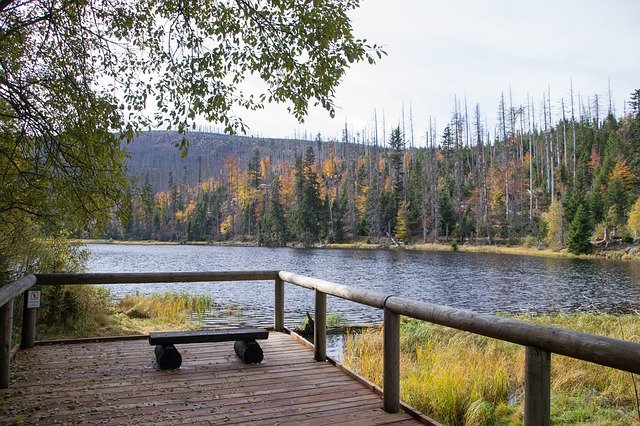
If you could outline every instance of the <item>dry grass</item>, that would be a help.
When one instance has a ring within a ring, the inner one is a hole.
[[[418,321],[403,321],[401,328],[401,396],[404,401],[430,416],[446,424],[464,425],[521,424],[523,419],[524,348],[516,345]],[[560,356],[552,356],[552,423],[557,424],[637,424],[636,403],[631,374]],[[640,317],[633,315],[623,316],[581,314],[577,315],[544,316],[528,319],[541,323],[640,342]],[[372,330],[348,337],[344,363],[380,385],[382,384],[382,330]]]
[[[201,317],[207,310],[211,309],[213,304],[210,296],[192,295],[184,293],[178,293],[169,292],[146,295],[138,294],[126,295],[116,306],[116,311],[125,314],[128,318],[147,319],[152,319],[161,322],[166,322],[174,324],[183,324],[191,321],[193,317]]]

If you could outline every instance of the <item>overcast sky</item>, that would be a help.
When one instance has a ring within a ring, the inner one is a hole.
[[[268,107],[263,111],[242,113],[251,134],[269,137],[289,137],[306,131],[310,136],[320,132],[327,138],[337,138],[346,122],[353,133],[370,126],[375,108],[380,129],[384,109],[387,131],[399,122],[403,103],[407,125],[411,105],[417,143],[423,141],[430,117],[437,121],[438,135],[450,119],[455,96],[466,97],[471,110],[478,102],[489,126],[493,130],[501,92],[507,93],[511,87],[515,104],[525,103],[528,93],[540,104],[543,92],[550,88],[555,113],[560,113],[560,98],[568,99],[571,79],[575,90],[585,97],[599,94],[603,108],[608,108],[608,81],[612,89],[617,115],[621,115],[631,92],[640,87],[640,0],[595,1],[589,0],[482,1],[364,0],[353,14],[354,27],[357,35],[384,46],[388,55],[373,66],[359,64],[348,70],[336,93],[336,117],[332,120],[324,110],[313,110],[303,125],[288,116],[284,107]]]

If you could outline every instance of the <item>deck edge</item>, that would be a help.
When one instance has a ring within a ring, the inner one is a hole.
[[[347,374],[360,383],[366,386],[375,392],[379,396],[383,396],[383,390],[378,386],[364,377],[328,355],[326,357],[328,362]],[[441,426],[441,424],[427,416],[418,410],[402,401],[400,403],[402,410],[417,420],[424,424],[435,426]],[[305,345],[313,349],[313,344],[297,333],[285,327],[284,332]]]

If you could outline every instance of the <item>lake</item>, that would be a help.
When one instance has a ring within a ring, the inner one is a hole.
[[[517,256],[496,254],[448,252],[424,252],[397,250],[310,249],[181,245],[137,245],[91,244],[86,247],[90,253],[87,272],[217,271],[234,270],[286,270],[342,284],[484,313],[507,312],[511,313],[604,312],[626,313],[640,311],[640,263],[604,260],[583,260]],[[241,306],[246,316],[273,321],[273,282],[230,283],[144,284],[108,285],[114,299],[135,291],[144,293],[174,291],[210,295],[216,304]],[[328,312],[340,314],[348,323],[361,324],[379,323],[382,317],[382,311],[328,296]],[[313,292],[288,284],[285,288],[285,316],[287,325],[297,325],[306,312],[313,312]]]

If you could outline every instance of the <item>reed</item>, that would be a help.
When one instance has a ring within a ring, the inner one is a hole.
[[[461,425],[522,424],[523,418],[524,347],[415,320],[408,320],[401,323],[401,399],[444,424]],[[638,421],[632,376],[628,373],[561,356],[552,357],[552,423],[557,424],[593,423],[598,424],[634,424]],[[615,315],[576,314],[522,318],[540,323],[640,342],[640,317],[636,315]],[[347,366],[358,371],[378,385],[382,384],[382,330],[376,329],[348,336],[344,361]]]
[[[127,295],[116,305],[116,310],[131,318],[144,319],[150,319],[177,324],[183,324],[191,321],[193,317],[200,317],[213,306],[212,300],[209,296],[199,295],[190,295],[185,293],[165,292],[167,293],[143,294],[138,293]]]

